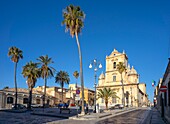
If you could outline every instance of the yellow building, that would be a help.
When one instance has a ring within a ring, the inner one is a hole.
[[[92,105],[94,102],[94,90],[90,89],[85,87],[84,90],[84,99],[86,102],[87,103],[90,105]],[[76,84],[69,84],[69,89],[67,93],[66,92],[66,97],[67,99],[72,98],[75,102],[76,90]],[[77,87],[80,91],[80,100],[82,97],[81,86],[77,86]]]
[[[56,98],[55,103],[56,104],[58,104],[62,99],[62,92],[61,87],[46,87],[46,94],[52,96]],[[35,88],[34,89],[34,90],[42,92],[44,92],[44,86],[39,86]],[[67,89],[63,88],[63,101],[66,102],[67,102],[66,97],[66,93]]]
[[[101,89],[104,88],[104,87],[113,89],[117,94],[118,97],[119,95],[119,98],[110,98],[109,101],[109,106],[112,106],[116,104],[122,104],[122,92],[121,75],[118,71],[117,69],[117,65],[120,61],[121,62],[125,65],[126,69],[126,71],[122,73],[123,82],[124,86],[125,101],[125,105],[130,106],[138,107],[139,106],[147,105],[147,99],[146,88],[146,84],[142,83],[139,83],[139,75],[133,66],[131,68],[130,65],[128,63],[128,58],[124,51],[121,53],[114,49],[114,51],[108,56],[106,56],[106,69],[105,73],[102,73],[99,77],[97,89]],[[102,106],[102,105],[104,106],[105,105],[104,100],[100,98],[100,99],[97,100],[97,103]]]

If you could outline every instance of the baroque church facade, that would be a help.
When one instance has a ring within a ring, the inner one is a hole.
[[[120,98],[109,98],[109,102],[108,105],[111,106],[115,105],[116,104],[122,104],[122,90],[121,75],[118,71],[117,68],[117,64],[120,62],[122,62],[126,68],[126,69],[122,74],[124,89],[124,96],[125,106],[138,107],[143,106],[147,106],[148,102],[148,96],[146,93],[146,84],[144,83],[140,83],[139,80],[139,75],[133,66],[131,68],[130,65],[128,62],[128,58],[125,52],[124,51],[121,53],[114,49],[112,53],[108,56],[106,56],[106,71],[100,75],[98,81],[97,91],[98,93],[98,89],[103,89],[104,87],[109,88],[110,88],[117,93],[115,94]],[[101,98],[97,100],[97,102],[100,106],[104,106],[105,104],[104,99],[101,99]]]

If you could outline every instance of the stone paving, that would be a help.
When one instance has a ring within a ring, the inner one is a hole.
[[[15,113],[9,112],[0,111],[0,124],[39,124],[55,121],[62,120],[62,118],[53,117],[43,116],[31,115],[30,112],[19,113]]]
[[[134,113],[134,111],[137,111],[139,116],[140,115],[142,114],[141,111],[145,111],[144,109],[142,110],[138,109],[140,110],[136,109],[131,110],[127,109],[123,109],[125,110],[115,110],[107,112],[108,113],[112,112],[111,113],[113,114],[102,118],[91,119],[87,120],[85,117],[85,116],[87,117],[91,117],[95,115],[98,115],[96,114],[92,113],[89,115],[85,115],[84,117],[80,117],[77,119],[62,120],[50,122],[47,124],[95,124],[101,121],[106,120],[113,117],[115,118],[122,117],[122,114],[126,114],[127,112],[129,113],[128,116],[130,113]],[[142,119],[135,118],[141,121],[143,119],[143,117],[139,117],[142,118]],[[119,121],[120,123],[117,124],[121,124],[121,122]],[[126,124],[126,121],[123,123]],[[133,119],[132,115],[131,118],[132,119]],[[132,114],[135,115],[137,114]],[[110,123],[111,124],[114,122]],[[134,124],[136,123],[131,123]],[[131,124],[130,122],[129,124]]]
[[[60,120],[64,120],[64,123],[71,123],[75,124],[81,122],[79,123],[84,123],[84,124],[88,121],[84,120],[73,120],[65,119],[57,117],[53,117],[50,115],[49,114],[55,115],[66,116],[70,117],[71,116],[75,116],[76,118],[77,111],[76,109],[72,109],[71,112],[73,114],[62,113],[64,114],[59,114],[59,109],[55,108],[46,108],[43,112],[43,109],[39,108],[35,109],[33,109],[35,110],[30,112],[14,113],[10,111],[4,112],[6,111],[0,111],[0,124],[36,124],[47,123],[51,122],[51,123],[55,122],[54,123],[58,122],[61,123]],[[87,124],[93,124],[95,120],[91,120],[87,122],[89,123]],[[40,114],[38,115],[33,115],[30,113],[34,113],[32,112],[36,113]],[[45,113],[49,115],[47,116],[39,116],[39,115],[43,115]],[[90,114],[93,116],[96,114],[92,113]],[[117,111],[122,111],[120,110],[114,110]],[[91,108],[90,110],[92,111]],[[86,116],[88,116],[87,114]]]
[[[152,124],[166,124],[161,117],[161,116],[157,109],[156,108],[152,108],[152,114],[150,122]]]
[[[95,114],[97,113],[91,113],[90,115],[86,115],[78,118],[74,117],[73,118],[68,120],[69,119],[65,120],[57,121],[50,122],[47,124],[94,124],[98,122],[99,121],[109,118],[113,116],[117,116],[115,115],[121,116],[122,113],[131,112],[132,112],[138,109],[134,109],[134,107],[132,111],[131,109],[133,108],[128,109],[130,108],[121,110],[120,109],[109,111],[105,113]],[[96,116],[101,115],[103,114],[108,114],[108,116],[105,116],[101,118],[100,118]],[[110,114],[111,112],[111,116]]]
[[[147,110],[145,109],[139,109],[137,110],[131,111],[123,114],[114,116],[103,120],[97,122],[96,124],[143,124],[143,120],[145,120],[145,114]]]
[[[138,117],[135,119],[144,118],[146,117],[144,116],[148,116],[147,124],[165,124],[165,123],[162,119],[159,112],[158,113],[157,109],[153,108],[152,111],[148,109],[147,108],[145,113],[146,114],[142,114],[144,112],[145,110],[141,108],[139,109],[140,108],[132,110],[127,109],[119,110],[114,110],[107,112],[98,114],[92,113],[90,115],[86,115],[83,117],[79,117],[79,119],[75,119],[76,120],[70,119],[65,119],[57,117],[47,116],[42,116],[34,115],[30,114],[33,112],[14,113],[8,112],[0,111],[0,124],[41,124],[45,123],[52,124],[90,124],[94,124],[103,120],[108,120],[106,119],[112,118],[120,120],[118,117],[123,119],[124,118],[126,122],[126,117],[123,117],[128,114],[125,113],[133,113],[128,115],[133,115]],[[41,114],[46,113],[57,115],[59,115],[59,110],[60,109],[54,108],[49,108],[44,111],[41,109],[34,109],[34,112]],[[77,115],[76,109],[72,109],[72,114],[68,114],[66,113],[60,114],[60,115],[69,116],[67,117],[73,116],[76,118],[76,113]],[[98,116],[103,114],[109,114],[107,115],[101,118]],[[148,112],[152,113],[149,115],[151,115],[150,117],[146,113],[150,113]],[[145,124],[147,123],[143,121],[143,123],[141,122],[140,124]],[[137,114],[134,114],[136,110]],[[131,119],[134,120],[132,116],[131,117]],[[142,115],[140,117],[140,112]],[[110,112],[112,114],[110,115],[109,115]],[[112,120],[108,121],[111,122],[111,121]],[[130,109],[132,109],[131,107]],[[128,123],[130,124],[130,122]],[[90,118],[92,119],[89,119]]]

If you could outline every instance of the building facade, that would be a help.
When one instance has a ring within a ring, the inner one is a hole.
[[[155,99],[153,100],[156,100],[156,106],[160,112],[163,118],[164,117],[168,122],[169,124],[170,122],[170,59],[169,57],[169,61],[162,80],[161,78],[158,82],[158,84],[156,88],[155,89]],[[166,85],[167,89],[167,90],[162,91],[161,89],[162,85],[164,88]]]
[[[160,91],[159,90],[162,84],[162,78],[160,78],[158,82],[156,88],[155,86],[154,95],[154,106],[158,106],[157,107],[160,111],[160,107],[159,107],[161,103],[160,100]]]
[[[0,108],[8,108],[10,109],[15,102],[15,88],[5,88],[1,90],[0,91]],[[16,103],[21,104],[28,106],[27,105],[28,103],[29,93],[28,89],[20,88],[18,88],[18,96],[17,100],[18,102]],[[43,93],[34,89],[33,88],[32,97],[32,103],[35,104],[39,104],[43,105],[43,98],[42,100]],[[46,104],[52,106],[55,104],[56,98],[50,95],[47,95],[46,98]]]
[[[81,86],[77,85],[77,87],[76,88],[76,84],[69,84],[69,89],[67,93],[66,94],[66,98],[72,100],[72,103],[75,103],[76,99],[75,101],[76,93],[76,89],[79,89],[80,91],[80,95],[79,93],[80,99],[81,100],[82,99],[82,95]],[[93,105],[94,103],[94,90],[93,90],[89,88],[86,88],[85,86],[84,91],[84,98],[85,102],[89,104],[89,105]]]
[[[114,49],[112,53],[108,56],[106,56],[106,71],[99,76],[97,90],[106,87],[106,88],[110,88],[116,92],[119,98],[110,98],[109,101],[109,106],[111,106],[117,104],[122,104],[122,92],[121,75],[118,71],[117,69],[117,65],[120,61],[121,62],[125,65],[126,69],[122,74],[123,81],[124,87],[125,105],[128,106],[132,106],[136,107],[140,106],[147,105],[148,100],[148,96],[146,93],[146,84],[144,83],[139,83],[139,75],[133,66],[131,68],[130,65],[128,63],[128,58],[124,51],[121,53]],[[98,102],[100,106],[105,104],[103,98],[102,100],[101,98],[97,100],[97,104]]]
[[[58,104],[61,100],[62,102],[62,91],[61,87],[46,87],[46,94],[52,96],[56,98],[55,103],[56,104]],[[67,102],[66,96],[66,92],[69,90],[65,88],[63,88],[63,101],[66,102]],[[41,92],[44,92],[44,86],[38,86],[35,88],[34,89]]]

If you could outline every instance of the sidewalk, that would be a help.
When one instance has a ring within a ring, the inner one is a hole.
[[[79,116],[78,118],[75,116],[69,118],[69,119],[78,120],[94,120],[106,117],[110,116],[115,115],[121,114],[125,112],[136,110],[136,108],[124,108],[124,109],[110,110],[100,113],[91,113],[83,116]]]
[[[114,110],[108,112],[100,113],[90,113],[90,115],[85,115],[77,118],[76,116],[72,117],[69,118],[69,119],[57,121],[50,122],[47,124],[94,124],[98,121],[108,118],[113,117],[117,115],[120,115],[127,112],[136,110],[136,108],[127,108],[129,109],[125,108],[127,109],[117,110],[116,111]]]
[[[69,117],[72,117],[77,115],[77,110],[73,108],[70,109],[70,111],[71,111],[69,115],[68,111],[64,111],[61,113],[60,114],[60,109],[58,108],[45,108],[47,109],[42,110],[44,109],[38,109],[31,112],[32,115],[47,116],[52,117],[56,117],[65,119],[69,119]],[[78,114],[80,111],[81,110],[78,110]]]
[[[159,112],[156,108],[152,108],[152,113],[150,114],[152,114],[150,122],[150,124],[166,124],[161,117],[161,116]]]

